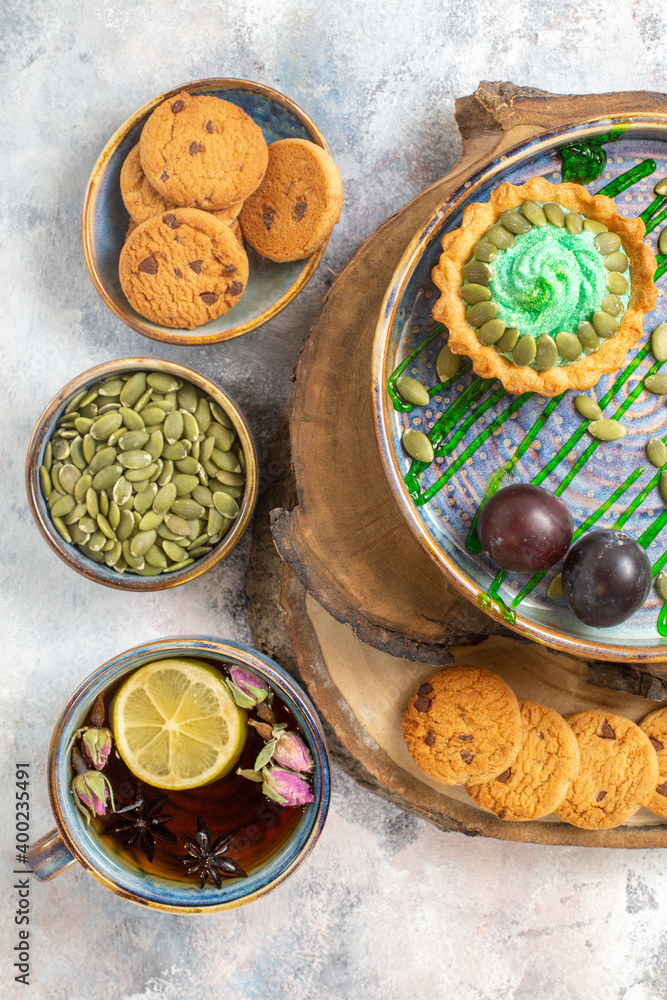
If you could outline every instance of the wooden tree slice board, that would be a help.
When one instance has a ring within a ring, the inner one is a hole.
[[[330,751],[334,760],[364,786],[407,810],[420,814],[441,829],[518,841],[551,844],[648,848],[667,846],[667,824],[643,809],[626,825],[614,830],[595,832],[576,829],[553,817],[533,823],[506,823],[478,808],[461,788],[454,788],[432,781],[416,767],[403,746],[401,720],[409,696],[434,669],[418,660],[395,656],[360,640],[348,625],[340,622],[310,595],[289,565],[281,561],[270,534],[269,511],[276,506],[288,507],[294,495],[285,418],[268,465],[278,476],[261,496],[255,522],[246,590],[250,601],[248,617],[254,644],[279,662],[305,684],[325,726]],[[619,673],[619,664],[596,666],[607,682],[636,688],[652,698],[590,686],[585,662],[512,637],[496,636],[474,646],[449,648],[449,661],[482,665],[503,675],[520,698],[542,702],[565,714],[588,707],[606,708],[637,720],[657,707],[657,700],[667,698],[667,682],[632,669],[629,678]]]
[[[337,620],[350,626],[363,641],[396,656],[433,664],[451,662],[449,647],[479,642],[487,635],[510,635],[504,626],[464,598],[441,574],[406,526],[384,478],[374,435],[370,387],[370,358],[376,322],[388,282],[409,240],[439,202],[483,160],[498,155],[520,141],[565,124],[616,112],[666,110],[667,97],[661,94],[635,93],[576,96],[553,95],[508,84],[481,84],[474,96],[457,100],[456,117],[463,140],[463,155],[454,170],[423,192],[388,221],[361,246],[332,287],[302,352],[291,406],[290,431],[296,490],[289,504],[273,512],[273,534],[279,550],[307,591]]]

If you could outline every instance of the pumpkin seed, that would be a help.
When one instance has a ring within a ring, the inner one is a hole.
[[[103,532],[98,528],[91,536],[87,544],[92,551],[101,551],[108,540]]]
[[[112,488],[116,481],[120,478],[123,473],[123,468],[119,465],[111,465],[98,472],[93,478],[92,486],[94,490],[100,491]]]
[[[224,524],[224,516],[214,507],[209,510],[207,526],[208,533],[212,536],[214,536],[220,532]]]
[[[193,520],[204,516],[206,512],[204,507],[192,499],[185,498],[183,499],[177,499],[172,505],[171,509],[174,514],[189,520]]]
[[[161,407],[151,402],[142,412],[141,415],[145,426],[152,426],[162,424],[165,418],[165,412]]]
[[[216,422],[211,422],[208,429],[208,436],[213,436],[217,448],[222,451],[228,451],[231,447],[234,440],[234,435],[227,428],[222,426]]]
[[[123,385],[119,393],[120,401],[123,407],[132,407],[139,400],[146,390],[146,372],[140,371],[131,375]]]
[[[514,234],[525,234],[533,227],[527,217],[520,210],[516,209],[505,212],[501,217],[500,221],[507,230]]]
[[[211,458],[212,453],[216,443],[214,436],[208,436],[202,443],[200,450],[199,461],[204,464],[208,462]]]
[[[664,571],[660,571],[657,576],[655,582],[656,589],[663,600],[667,602],[667,573]]]
[[[568,231],[574,235],[580,234],[583,230],[583,218],[576,212],[571,211],[566,215],[565,222]]]
[[[240,473],[235,473],[220,469],[216,474],[215,478],[222,484],[230,486],[242,486],[245,482],[245,476]]]
[[[142,429],[134,431],[125,430],[118,439],[118,445],[121,451],[130,451],[142,448],[149,440],[149,433]]]
[[[667,227],[661,231],[658,241],[658,248],[661,254],[667,254]]]
[[[663,499],[667,504],[667,471],[661,473],[659,484],[659,489]]]
[[[92,485],[92,476],[88,473],[83,473],[75,485],[74,490],[74,496],[77,503],[85,503],[87,491]]]
[[[118,505],[114,500],[109,502],[108,516],[109,526],[115,531],[119,524],[121,511]]]
[[[116,534],[116,538],[122,542],[129,538],[134,530],[135,526],[134,518],[131,511],[127,510],[123,510],[120,514],[119,524],[115,530]]]
[[[184,383],[170,374],[162,372],[152,372],[146,378],[147,384],[156,391],[160,393],[168,393],[182,388]]]
[[[183,437],[194,444],[197,440],[200,432],[195,417],[187,411],[180,411],[183,419]]]
[[[164,438],[162,432],[158,429],[154,429],[151,434],[148,441],[143,450],[147,452],[153,460],[157,460],[161,455],[164,445]]]
[[[629,261],[626,255],[621,252],[614,252],[606,256],[604,260],[604,266],[609,271],[620,272],[624,272],[627,270]]]
[[[108,513],[109,509],[109,501],[108,496],[105,490],[101,490],[98,494],[98,499],[99,503],[100,513],[106,517]]]
[[[403,399],[412,404],[420,406],[427,405],[430,400],[429,392],[423,384],[416,379],[409,377],[399,377],[395,383],[396,390]]]
[[[533,225],[540,227],[547,224],[547,218],[541,206],[534,202],[525,202],[521,208],[522,212]]]
[[[96,519],[99,528],[106,537],[112,541],[116,541],[116,536],[105,515],[99,513]]]
[[[125,469],[124,472],[125,477],[129,482],[134,483],[143,482],[149,480],[154,474],[159,473],[159,466],[154,463],[144,468],[134,469]]]
[[[76,523],[69,526],[69,530],[72,541],[80,546],[86,544],[90,538],[90,534],[84,531],[80,528],[80,524]]]
[[[578,324],[577,332],[577,336],[584,350],[593,352],[599,348],[600,342],[597,334],[591,323],[584,321]]]
[[[593,315],[592,320],[593,326],[598,336],[605,338],[611,337],[617,332],[619,324],[616,319],[606,312],[602,311],[596,311]]]
[[[651,348],[655,358],[659,362],[667,361],[667,323],[663,323],[654,329],[651,340]]]
[[[59,516],[52,514],[52,521],[56,529],[62,538],[68,543],[72,543],[72,538],[67,527]]]
[[[519,331],[515,328],[507,328],[501,338],[495,344],[497,350],[503,354],[511,354],[520,336]]]
[[[188,447],[186,442],[181,440],[173,444],[165,444],[162,451],[162,457],[177,462],[188,456]]]
[[[72,442],[70,453],[70,457],[73,463],[79,470],[81,473],[86,467],[87,463],[83,455],[82,444],[82,439],[79,437]]]
[[[485,345],[492,345],[498,342],[505,332],[505,324],[503,320],[499,319],[491,319],[483,324],[479,329],[477,334],[480,342]]]
[[[194,413],[200,405],[203,397],[199,397],[197,390],[190,382],[184,382],[177,392],[177,397],[179,406],[188,411]]]
[[[218,492],[213,495],[214,506],[218,513],[225,517],[234,518],[239,514],[239,506],[233,498],[222,492]],[[431,444],[427,437],[429,445]]]
[[[86,493],[85,502],[88,513],[95,520],[100,511],[98,495],[96,491],[91,486]]]
[[[53,456],[56,460],[61,461],[67,458],[70,452],[70,446],[67,440],[60,438],[53,441]]]
[[[198,484],[192,491],[192,498],[205,507],[210,508],[213,504],[213,493],[206,487]]]
[[[646,449],[647,457],[653,466],[660,468],[667,464],[667,445],[661,439],[651,438],[648,443]]]
[[[597,403],[589,397],[584,395],[579,395],[574,398],[574,403],[577,410],[584,418],[593,421],[602,419],[603,411]]]
[[[97,525],[96,518],[85,515],[79,519],[79,527],[90,535],[97,530],[98,526]]]
[[[236,453],[229,451],[221,451],[214,449],[211,456],[214,464],[218,469],[232,473],[236,473],[240,472],[240,467]]]
[[[145,558],[146,563],[151,566],[163,569],[167,567],[168,563],[167,557],[161,548],[154,544],[146,553]]]
[[[68,514],[63,517],[64,522],[69,526],[79,521],[86,513],[86,506],[82,503],[76,503],[73,509]]]
[[[75,506],[75,500],[73,496],[69,494],[67,494],[57,499],[51,509],[51,516],[60,518],[69,513]]]
[[[667,374],[654,374],[645,378],[644,383],[644,387],[654,394],[661,395],[667,395]],[[61,484],[62,482],[62,471],[61,473]]]
[[[48,500],[53,489],[50,476],[46,466],[42,465],[39,470],[40,486],[45,499]]]
[[[607,231],[607,226],[597,220],[591,219],[586,219],[584,222],[584,226],[586,230],[595,234],[599,234]]]
[[[120,413],[124,427],[129,431],[141,431],[145,429],[145,424],[142,416],[133,409],[125,407],[122,407],[118,412]]]
[[[74,425],[77,430],[81,435],[85,435],[90,429],[93,423],[93,419],[79,416],[75,421]]]
[[[407,429],[404,433],[402,439],[402,443],[405,450],[413,459],[424,463],[429,464],[433,461],[434,455],[433,447],[430,440],[423,432],[416,429]],[[217,492],[214,496],[214,505],[218,496]]]
[[[88,466],[88,470],[93,476],[103,469],[113,464],[116,460],[117,450],[111,446],[107,448],[101,448],[93,457],[90,461]]]
[[[131,538],[129,547],[131,555],[137,558],[145,555],[155,542],[157,537],[155,529],[140,531]]]
[[[194,558],[187,558],[179,563],[175,563],[167,567],[163,572],[168,573],[179,571],[189,566],[194,562]]]
[[[206,399],[200,398],[194,411],[195,419],[200,432],[206,434],[212,418],[209,405]],[[179,403],[186,412],[193,412],[191,408],[184,405],[181,401],[181,394],[179,391]]]
[[[554,341],[548,334],[542,334],[537,339],[535,344],[536,352],[535,359],[540,368],[545,370],[553,368],[557,364],[558,358],[558,350]]]
[[[52,461],[53,457],[52,452],[52,445],[51,441],[48,441],[44,449],[43,464],[47,471],[50,472],[52,465]]]
[[[582,354],[582,345],[576,336],[566,331],[557,333],[556,344],[559,353],[567,362],[575,362]]]
[[[599,253],[605,256],[614,253],[620,249],[621,245],[621,237],[616,233],[607,231],[599,234],[595,237],[594,244]]]
[[[172,541],[166,539],[162,541],[162,549],[165,555],[173,562],[178,563],[182,561],[185,553],[183,548],[179,545]]]
[[[493,277],[493,271],[483,261],[472,260],[462,267],[462,275],[469,282],[485,286],[489,284]],[[200,428],[201,423],[198,421]]]
[[[158,488],[157,484],[151,483],[136,495],[134,502],[134,509],[140,513],[144,513],[153,506],[154,501],[158,492]]]
[[[617,440],[625,436],[626,432],[626,428],[617,421],[605,418],[590,422],[586,429],[597,439],[603,441],[610,441]]]
[[[216,421],[224,427],[231,430],[233,427],[231,420],[227,414],[216,401],[208,397],[208,400],[212,415],[215,421]]]
[[[473,327],[478,328],[488,321],[497,317],[499,307],[496,302],[490,301],[481,302],[468,308],[466,312],[466,321]]]
[[[480,284],[470,283],[463,286],[461,292],[461,296],[467,303],[472,305],[483,301],[487,301],[491,299],[491,291],[486,285]]]
[[[138,571],[141,571],[145,565],[145,560],[143,556],[134,556],[131,551],[130,544],[130,540],[124,540],[122,543],[122,553],[129,566]]]
[[[62,488],[69,494],[73,494],[76,483],[81,476],[81,471],[71,464],[67,464],[60,470],[59,477],[59,481]]]
[[[612,271],[607,273],[605,277],[607,287],[609,291],[617,295],[623,295],[627,293],[629,289],[629,282],[623,275],[616,271]]]
[[[162,523],[163,515],[159,514],[152,510],[147,510],[141,519],[138,526],[140,532],[144,532],[157,529],[158,526]]]
[[[120,427],[123,422],[121,414],[115,410],[106,413],[95,420],[91,427],[90,432],[93,438],[97,441],[105,441],[116,430]]]
[[[623,303],[619,296],[613,293],[609,293],[603,297],[601,304],[602,310],[615,317],[622,315],[625,310]]]
[[[512,362],[517,366],[525,366],[529,365],[535,360],[536,354],[536,346],[535,341],[531,335],[524,335],[519,337],[516,345],[512,352]]]
[[[479,261],[487,263],[495,259],[498,252],[497,248],[490,243],[485,239],[483,239],[474,244],[473,251],[475,258]]]
[[[547,592],[547,596],[551,599],[559,599],[563,597],[562,573],[558,573],[550,582]]]
[[[161,487],[168,484],[171,480],[173,475],[174,467],[173,461],[163,459],[163,467],[157,481],[159,486]]]
[[[492,225],[487,231],[486,238],[489,242],[499,249],[508,249],[514,247],[514,235],[501,224]]]
[[[188,520],[174,514],[166,514],[164,518],[165,523],[168,528],[177,535],[184,536],[191,534],[191,527]]]
[[[565,214],[560,206],[554,203],[546,203],[543,207],[544,213],[549,223],[558,228],[565,228]]]
[[[199,462],[189,456],[175,462],[176,468],[181,472],[191,475],[197,475],[200,467]]]
[[[164,423],[164,435],[165,439],[169,444],[173,444],[182,437],[184,422],[182,412],[175,410],[168,414]]]

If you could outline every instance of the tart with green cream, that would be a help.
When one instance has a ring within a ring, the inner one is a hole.
[[[548,398],[571,388],[581,390],[593,387],[604,373],[617,371],[643,333],[643,317],[656,303],[657,294],[653,279],[657,260],[643,242],[645,231],[643,220],[620,217],[611,198],[590,194],[584,187],[571,183],[554,185],[539,176],[518,187],[505,182],[493,191],[488,203],[472,203],[464,209],[461,227],[442,237],[443,252],[432,276],[442,294],[433,308],[433,317],[448,326],[450,350],[471,358],[474,371],[485,378],[499,378],[507,391],[516,395],[530,390]]]

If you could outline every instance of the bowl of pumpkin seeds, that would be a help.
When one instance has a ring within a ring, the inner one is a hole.
[[[98,583],[125,590],[159,590],[185,583],[219,563],[236,545],[251,519],[258,492],[258,468],[256,448],[247,421],[232,399],[206,377],[178,363],[148,358],[128,358],[105,363],[86,372],[66,385],[50,402],[39,419],[29,445],[26,467],[27,496],[37,525],[52,549],[71,567]]]

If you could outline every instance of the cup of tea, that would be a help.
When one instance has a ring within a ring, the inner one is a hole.
[[[310,700],[293,678],[274,661],[246,645],[206,637],[162,639],[130,649],[101,666],[80,685],[60,712],[49,747],[47,774],[50,801],[57,828],[32,845],[28,857],[37,879],[49,880],[77,861],[108,889],[137,903],[176,913],[213,912],[242,905],[271,892],[295,872],[311,853],[325,823],[330,797],[330,767],[323,731]]]

